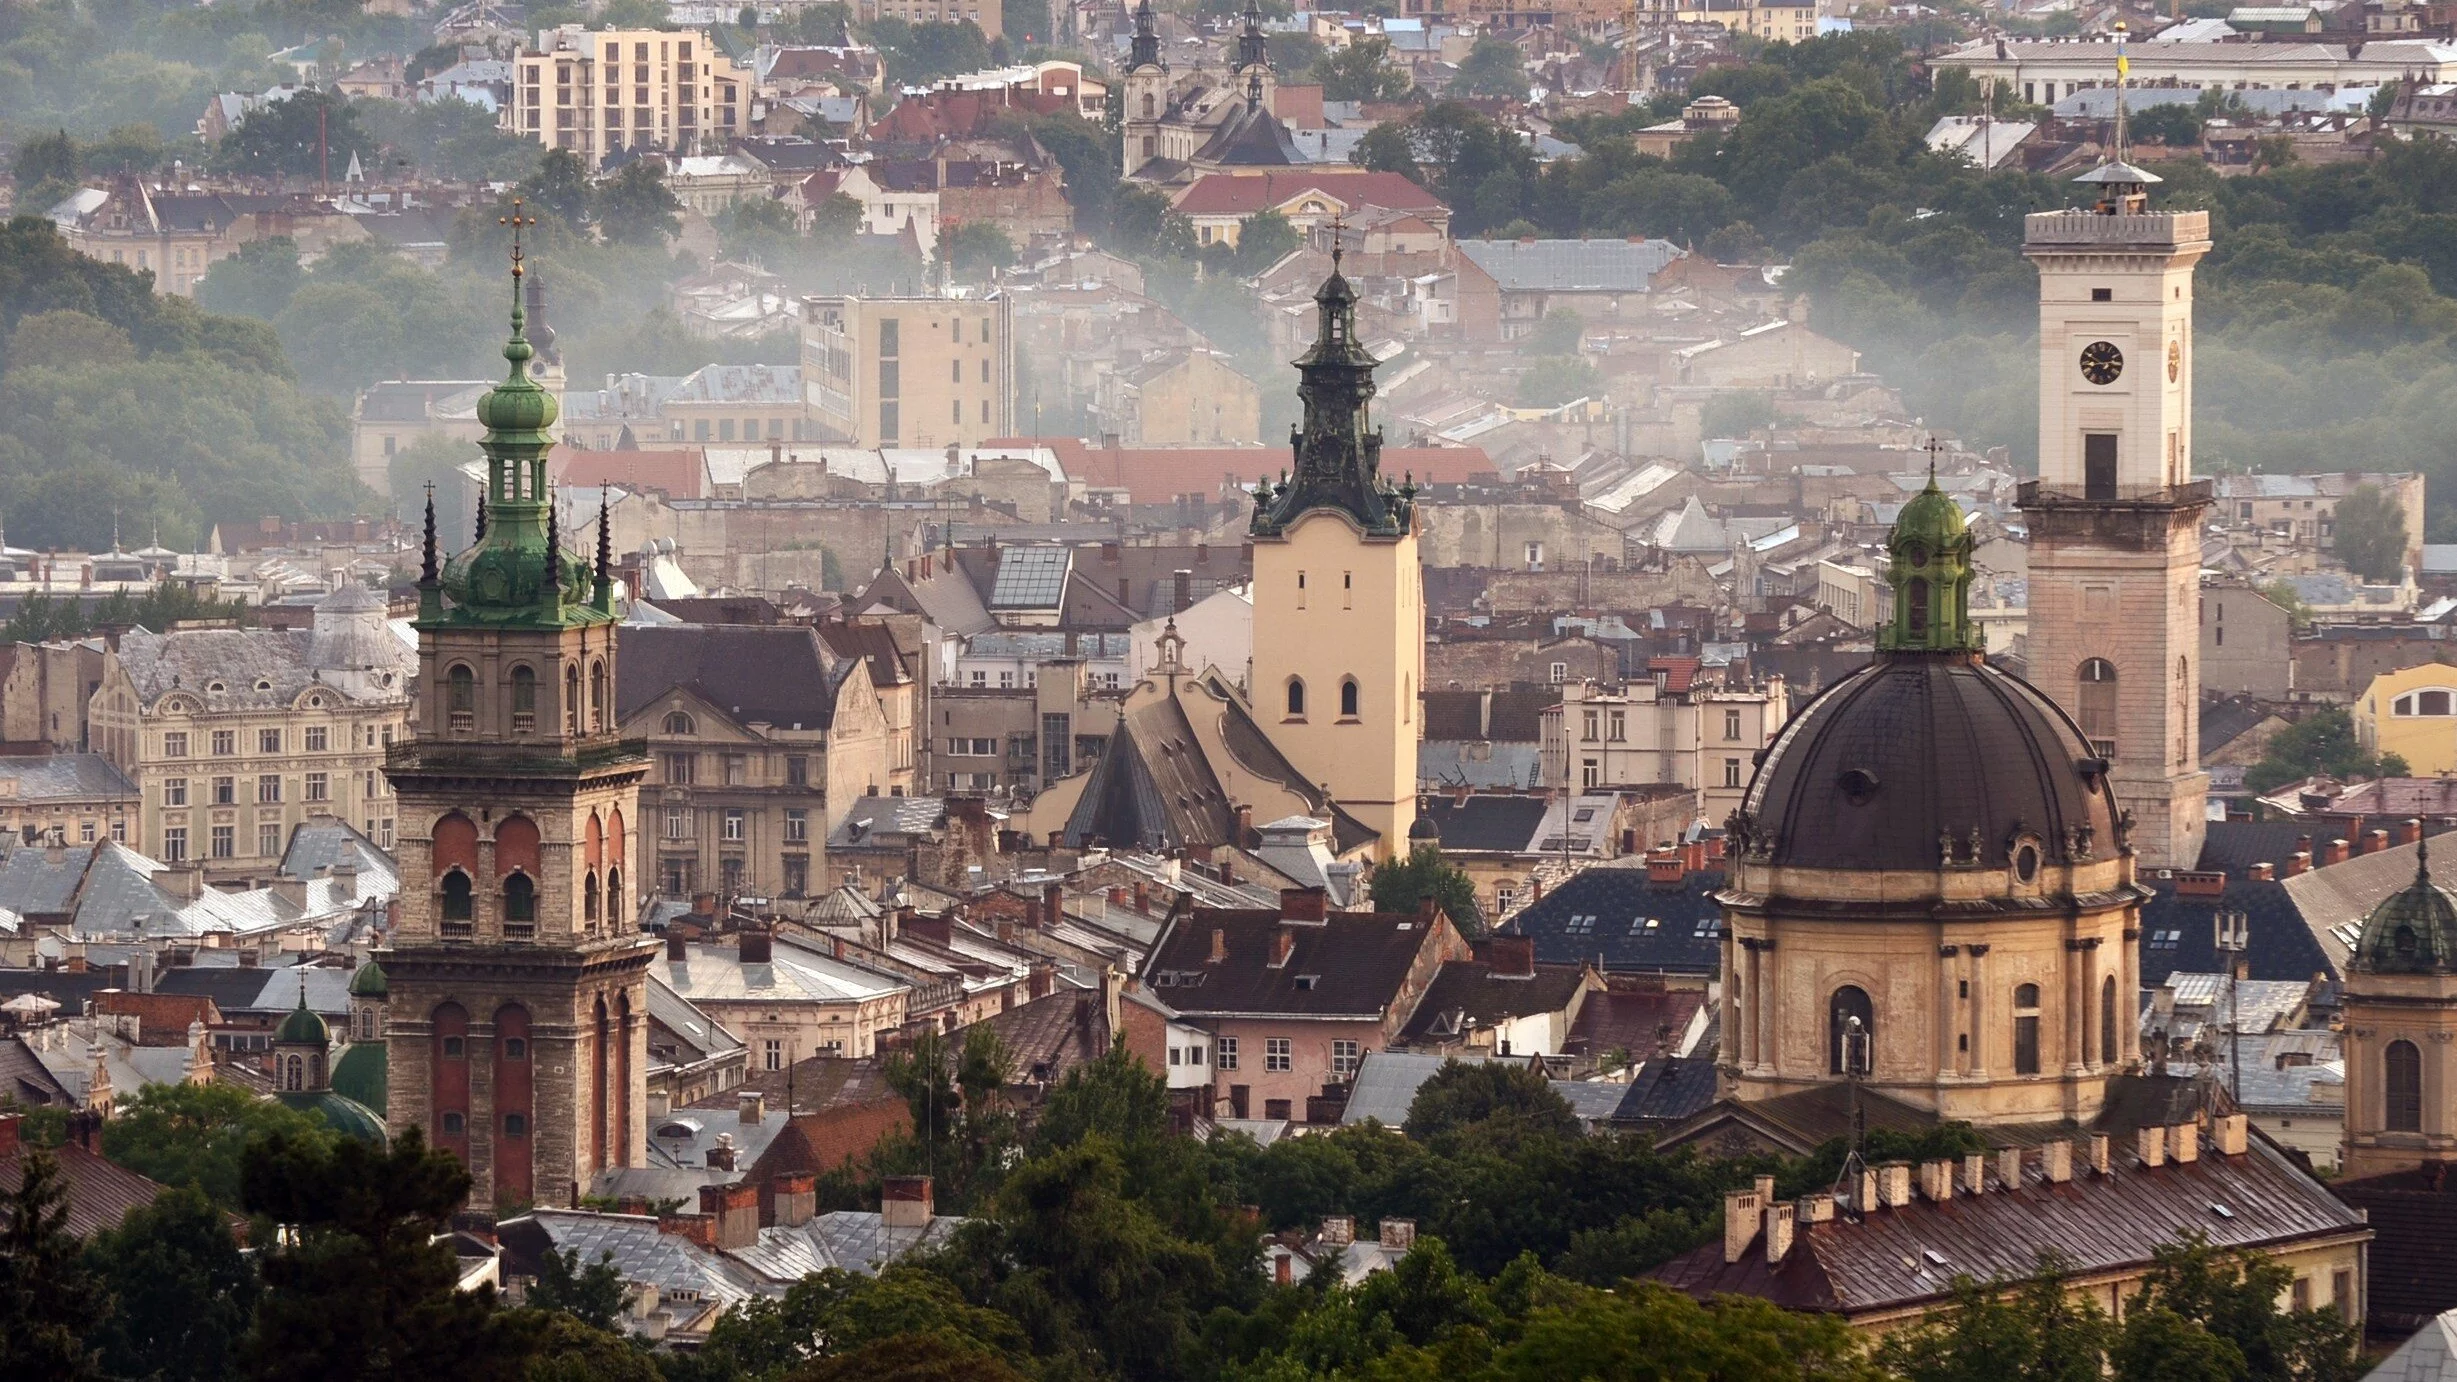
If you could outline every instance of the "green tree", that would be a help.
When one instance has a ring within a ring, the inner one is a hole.
[[[900,1336],[871,1341],[842,1354],[813,1360],[790,1374],[790,1382],[1025,1382],[1025,1376],[997,1355],[964,1346],[935,1333]]]
[[[1545,1302],[1530,1311],[1517,1338],[1495,1353],[1489,1375],[1498,1382],[1556,1382],[1564,1378],[1739,1378],[1828,1382],[1877,1382],[1884,1375],[1865,1360],[1862,1343],[1838,1317],[1793,1313],[1752,1297],[1729,1297],[1707,1306],[1660,1286],[1645,1282],[1614,1293],[1573,1288],[1562,1303]]]
[[[2404,510],[2392,495],[2371,483],[2358,485],[2339,500],[2334,516],[2334,549],[2341,561],[2367,581],[2388,583],[2397,581],[2404,570],[2409,536]]]
[[[1233,265],[1238,274],[1249,276],[1263,272],[1303,244],[1300,235],[1279,211],[1267,210],[1243,218],[1240,223]]]
[[[969,20],[958,23],[927,22],[915,23],[882,16],[862,26],[865,39],[878,49],[890,80],[904,85],[924,85],[942,76],[983,68],[990,64],[989,45],[980,28]]]
[[[1072,1067],[1046,1098],[1034,1128],[1033,1148],[1038,1153],[1072,1147],[1095,1135],[1116,1146],[1158,1138],[1167,1132],[1169,1100],[1166,1080],[1128,1052],[1122,1038],[1098,1059]]]
[[[40,185],[74,183],[83,169],[82,153],[77,142],[62,130],[28,139],[19,145],[12,160],[12,171],[19,187],[30,188]]]
[[[260,1291],[255,1268],[234,1237],[230,1216],[194,1187],[169,1190],[151,1204],[138,1207],[116,1228],[99,1233],[86,1247],[85,1264],[114,1304],[96,1323],[102,1361],[113,1376],[160,1382],[219,1382],[238,1376],[238,1354]]]
[[[1325,99],[1337,101],[1389,101],[1403,98],[1414,84],[1408,72],[1391,59],[1389,41],[1379,38],[1360,38],[1337,50],[1325,53],[1315,64],[1312,77],[1323,86]]]
[[[1461,62],[1446,91],[1451,96],[1488,97],[1523,101],[1527,98],[1530,86],[1522,52],[1515,43],[1497,34],[1488,34],[1479,38]]]
[[[996,272],[1012,266],[1018,256],[1014,243],[1001,228],[992,222],[976,221],[957,225],[947,235],[940,249],[948,258],[951,272],[970,280],[985,280]]]
[[[2127,1336],[2147,1316],[2163,1310],[2199,1326],[2227,1346],[2223,1350],[2196,1346],[2166,1326],[2152,1356],[2226,1362],[2224,1376],[2254,1382],[2350,1382],[2366,1370],[2360,1356],[2361,1328],[2334,1309],[2282,1309],[2278,1303],[2289,1294],[2295,1275],[2288,1264],[2256,1252],[2215,1248],[2196,1233],[2153,1249],[2153,1266],[2127,1313]],[[2198,1362],[2173,1372],[2121,1372],[2126,1376],[2194,1378],[2209,1375]]]
[[[1524,1063],[1502,1060],[1472,1064],[1450,1059],[1420,1086],[1407,1115],[1405,1130],[1410,1139],[1430,1141],[1448,1133],[1498,1120],[1508,1120],[1526,1130],[1566,1137],[1579,1133],[1576,1116],[1542,1073]]]
[[[247,176],[290,176],[339,178],[354,155],[364,162],[375,157],[375,146],[359,125],[353,103],[337,93],[306,88],[283,99],[270,101],[249,112],[239,125],[223,137],[211,156],[215,168]]]
[[[2157,141],[2172,148],[2184,148],[2199,144],[2202,131],[2202,120],[2195,106],[2187,102],[2166,102],[2133,113],[2129,119],[2130,132],[2136,139]]]
[[[865,1348],[887,1341],[907,1343],[924,1338],[966,1353],[1021,1363],[1030,1354],[1024,1328],[1002,1312],[970,1304],[948,1279],[920,1267],[898,1264],[871,1278],[834,1268],[815,1273],[794,1284],[781,1299],[749,1300],[726,1313],[711,1332],[704,1353],[727,1373],[754,1378],[785,1378],[810,1359],[862,1356]]]
[[[246,243],[236,254],[216,262],[196,288],[197,302],[213,312],[253,317],[269,321],[281,314],[306,279],[295,242],[290,237],[280,236]]]
[[[1049,0],[1001,0],[1002,33],[1027,44],[1049,43],[1052,36]]]
[[[1380,866],[1371,875],[1370,894],[1374,909],[1381,912],[1412,913],[1430,899],[1462,933],[1472,937],[1481,932],[1482,920],[1475,899],[1474,884],[1463,871],[1446,860],[1435,845],[1417,845],[1405,859]]]
[[[611,243],[657,248],[681,230],[681,204],[667,185],[662,165],[646,160],[633,160],[596,190],[594,201],[599,228]]]
[[[1351,161],[1370,171],[1398,173],[1422,184],[1426,176],[1417,161],[1415,146],[1410,127],[1406,123],[1386,121],[1375,125],[1362,137],[1351,153]]]
[[[1015,1121],[1002,1096],[1013,1060],[993,1029],[984,1023],[966,1027],[960,1048],[939,1032],[925,1032],[884,1060],[883,1073],[889,1085],[906,1100],[911,1124],[910,1135],[895,1135],[881,1141],[875,1160],[888,1173],[929,1171],[938,1179],[940,1199],[957,1213],[967,1210],[1015,1143]]]
[[[1576,311],[1565,307],[1548,311],[1524,343],[1524,351],[1540,356],[1574,356],[1581,350],[1586,322]]]
[[[2398,754],[2377,755],[2366,754],[2357,739],[2350,713],[2343,707],[2326,707],[2309,712],[2301,721],[2277,732],[2269,740],[2262,759],[2246,770],[2245,784],[2255,792],[2267,792],[2321,773],[2344,779],[2407,775],[2408,765]]]
[[[438,1377],[508,1382],[523,1378],[543,1322],[533,1315],[497,1311],[492,1289],[459,1290],[457,1259],[439,1236],[468,1193],[469,1175],[454,1156],[427,1146],[414,1126],[382,1149],[354,1140],[276,1136],[257,1148],[245,1163],[244,1198],[247,1209],[284,1227],[261,1262],[266,1289],[244,1352],[255,1382],[324,1382],[345,1377],[367,1382],[429,1382]]]
[[[1517,402],[1524,408],[1555,408],[1579,399],[1597,397],[1603,392],[1601,376],[1592,363],[1578,357],[1539,357],[1521,377]]]
[[[2028,1382],[2097,1382],[2104,1374],[2103,1360],[2115,1334],[2112,1325],[2092,1301],[2069,1294],[2061,1267],[2050,1258],[2010,1290],[1964,1277],[1953,1283],[1953,1306],[1932,1314],[1916,1327],[1889,1336],[1877,1351],[1878,1362],[1905,1382],[1996,1382],[2016,1378]]]
[[[1701,406],[1701,430],[1709,438],[1729,438],[1744,437],[1759,429],[1774,425],[1780,417],[1770,396],[1754,391],[1717,392]]]
[[[533,1309],[562,1313],[596,1330],[612,1330],[627,1306],[627,1287],[608,1250],[595,1262],[584,1265],[577,1250],[554,1251],[550,1249],[541,1257],[539,1274],[524,1296],[524,1304]]]
[[[51,1152],[31,1148],[24,1154],[18,1188],[0,1197],[0,1375],[71,1382],[100,1382],[104,1375],[88,1338],[107,1306],[107,1299],[80,1258],[79,1243],[67,1230],[67,1191]]]
[[[717,219],[723,251],[728,258],[779,261],[801,248],[804,243],[792,208],[781,200],[764,196],[733,201]]]
[[[63,366],[125,364],[135,359],[135,346],[125,330],[81,311],[60,309],[23,316],[7,339],[6,358],[9,363]]]
[[[234,1085],[149,1084],[121,1103],[102,1129],[104,1154],[115,1163],[168,1186],[195,1186],[217,1207],[227,1210],[240,1208],[250,1151],[270,1139],[285,1138],[300,1146],[329,1146],[336,1140],[318,1116],[300,1112]]]
[[[1712,261],[1718,264],[1746,265],[1764,262],[1769,253],[1768,245],[1748,221],[1733,221],[1707,235],[1700,243],[1700,249]]]
[[[560,218],[566,227],[576,230],[590,223],[593,195],[587,164],[574,151],[558,147],[546,150],[533,173],[519,184],[515,191],[532,214],[552,214]]]

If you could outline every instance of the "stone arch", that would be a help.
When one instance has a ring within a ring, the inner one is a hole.
[[[1852,1021],[1857,1019],[1859,1032],[1865,1035],[1865,1054],[1858,1057],[1866,1066],[1860,1073],[1873,1072],[1875,1027],[1873,1002],[1867,990],[1857,983],[1845,983],[1836,987],[1830,995],[1828,1005],[1828,1039],[1829,1073],[1839,1075],[1851,1073],[1846,1060],[1855,1053],[1847,1049],[1847,1038],[1853,1034]]]
[[[2383,1050],[2383,1129],[2389,1132],[2422,1132],[2424,1125],[2422,1061],[2419,1047],[2412,1041],[2401,1039],[2389,1042]]]
[[[454,810],[436,821],[430,832],[430,856],[433,873],[438,877],[456,868],[472,876],[478,871],[479,837],[476,825],[464,814]]]
[[[540,831],[534,821],[523,815],[516,814],[505,817],[497,826],[495,832],[495,866],[498,877],[508,876],[516,871],[525,872],[534,880],[539,876],[541,861]]]

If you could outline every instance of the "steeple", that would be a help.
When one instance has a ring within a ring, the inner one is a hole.
[[[1245,26],[1239,38],[1235,67],[1239,71],[1262,68],[1268,65],[1267,41],[1262,29],[1258,0],[1249,0],[1244,14]]]
[[[1935,470],[1936,439],[1931,440],[1928,485],[1903,506],[1888,540],[1889,565],[1886,579],[1893,592],[1893,616],[1878,630],[1878,650],[1887,653],[1968,653],[1984,651],[1984,640],[1967,615],[1973,542],[1958,504],[1938,486]]]
[[[612,571],[610,532],[610,505],[609,490],[601,485],[601,506],[599,518],[594,573],[593,603],[598,610],[609,615],[613,612]]]
[[[1370,423],[1369,406],[1374,393],[1374,357],[1357,338],[1354,290],[1340,271],[1342,222],[1334,218],[1333,271],[1317,291],[1318,339],[1296,363],[1304,422],[1292,436],[1295,475],[1258,504],[1251,530],[1256,536],[1277,536],[1304,512],[1324,508],[1342,511],[1370,536],[1395,536],[1411,530],[1413,488],[1392,486],[1378,473],[1382,436]]]
[[[1135,27],[1131,52],[1130,69],[1162,66],[1154,12],[1150,0],[1141,0],[1134,13]]]

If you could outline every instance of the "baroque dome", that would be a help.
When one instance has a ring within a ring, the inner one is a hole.
[[[2372,973],[2445,973],[2457,968],[2457,903],[2447,890],[2432,882],[2428,870],[2428,840],[2417,846],[2417,876],[2408,886],[2380,902],[2365,920],[2351,959],[2353,967]]]
[[[2002,868],[2019,865],[2019,844],[2035,840],[2041,862],[2113,857],[2122,844],[2105,766],[2074,722],[2040,690],[1970,654],[1882,652],[1877,660],[1841,680],[1796,714],[1766,751],[1731,827],[1744,858],[1774,866],[1829,870],[1935,870],[1943,866]]]

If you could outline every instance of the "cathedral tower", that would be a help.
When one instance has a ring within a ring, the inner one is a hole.
[[[528,1204],[571,1205],[603,1168],[641,1164],[645,1150],[646,970],[656,949],[634,929],[629,850],[645,753],[615,736],[615,609],[606,518],[600,507],[596,568],[562,547],[546,467],[557,405],[529,370],[535,351],[525,334],[517,224],[508,376],[478,404],[488,471],[477,541],[441,566],[430,498],[418,619],[422,692],[415,740],[392,749],[386,769],[399,798],[400,917],[381,961],[387,984],[388,1124],[397,1131],[415,1125],[472,1170],[471,1207],[503,1213]]]
[[[1254,542],[1254,695],[1256,715],[1291,761],[1348,811],[1380,832],[1382,858],[1404,855],[1415,816],[1419,719],[1416,712],[1423,677],[1424,613],[1412,485],[1393,486],[1379,471],[1381,436],[1368,419],[1375,361],[1356,336],[1355,293],[1339,271],[1336,247],[1333,272],[1317,291],[1318,340],[1297,362],[1304,425],[1292,437],[1294,475],[1258,488],[1251,532]]]
[[[1163,155],[1160,140],[1161,123],[1170,112],[1169,72],[1161,52],[1151,0],[1142,0],[1134,12],[1134,29],[1128,70],[1124,78],[1121,119],[1123,137],[1122,176],[1131,177],[1141,166]]]
[[[2150,212],[2146,189],[2158,179],[2116,158],[2080,178],[2099,193],[2095,207],[2028,215],[2025,252],[2041,272],[2039,479],[2023,484],[2020,502],[2030,527],[2028,648],[2031,679],[2074,713],[2109,771],[2117,800],[2135,821],[2132,835],[2143,867],[2193,867],[2204,839],[2207,778],[2197,762],[2200,526],[2212,490],[2191,475],[2192,286],[2194,265],[2210,248],[2207,212]]]
[[[2341,1168],[2349,1180],[2420,1170],[2426,1162],[2457,1162],[2457,993],[2457,901],[2429,877],[2427,840],[2418,846],[2416,878],[2407,888],[2383,901],[2367,918],[2346,967],[2344,986],[2346,1123]]]

